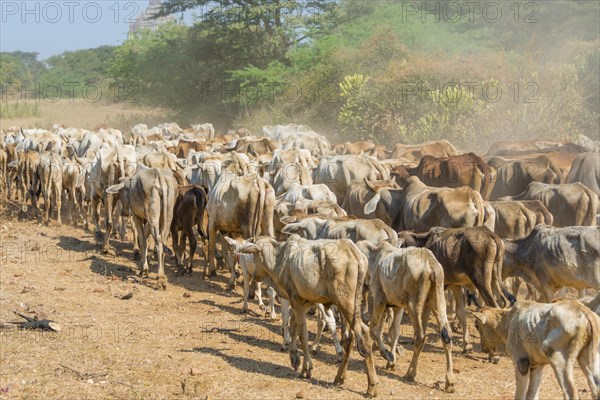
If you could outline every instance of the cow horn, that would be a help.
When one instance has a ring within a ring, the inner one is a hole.
[[[367,178],[364,178],[365,183],[368,188],[374,192],[378,191],[377,190]]]

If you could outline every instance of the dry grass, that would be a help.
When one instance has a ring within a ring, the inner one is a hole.
[[[367,381],[363,362],[354,350],[346,383],[341,387],[331,386],[337,368],[333,348],[327,333],[320,352],[314,358],[313,379],[303,381],[290,367],[288,354],[280,351],[279,322],[273,322],[256,314],[258,307],[253,303],[249,314],[241,314],[241,288],[230,294],[225,289],[228,274],[222,271],[216,280],[209,282],[201,281],[199,264],[191,276],[176,277],[171,270],[167,271],[169,286],[166,291],[158,291],[143,283],[132,279],[137,271],[130,244],[113,241],[116,255],[100,255],[91,233],[69,226],[42,226],[27,216],[18,220],[16,210],[11,214],[5,211],[0,217],[9,230],[0,233],[0,322],[19,319],[12,312],[35,313],[62,323],[62,333],[0,331],[0,398],[91,398],[143,399],[154,398],[245,399],[249,398],[294,399],[299,391],[308,399],[360,399],[366,389]],[[497,366],[487,363],[483,354],[477,352],[465,357],[461,353],[460,334],[455,334],[454,356],[456,375],[456,394],[442,392],[445,364],[442,348],[433,329],[429,329],[428,342],[421,357],[416,383],[410,384],[402,380],[411,356],[410,345],[398,361],[396,371],[386,371],[384,360],[377,354],[376,361],[379,379],[379,394],[381,399],[512,399],[514,387],[513,369],[509,359],[503,358]],[[541,392],[542,399],[557,399],[561,396],[552,372],[548,369]],[[584,399],[590,395],[580,370],[576,370],[576,382]],[[130,300],[120,299],[126,293],[134,293]],[[410,336],[411,330],[406,328],[402,338]],[[213,327],[222,328],[222,332],[210,332]],[[167,256],[168,266],[173,267],[173,260]],[[311,320],[309,328],[313,333],[315,322]],[[195,368],[199,374],[191,375],[190,368]]]
[[[127,129],[138,123],[145,123],[151,125],[168,121],[168,113],[163,110],[144,107],[133,104],[115,103],[107,104],[87,102],[81,99],[77,99],[70,103],[67,98],[54,103],[43,101],[36,103],[38,112],[36,116],[30,116],[15,118],[0,118],[0,128],[5,129],[13,126],[24,127],[35,127],[50,129],[53,124],[59,124],[92,130],[104,125],[123,130]],[[2,103],[2,107],[13,107],[15,103]]]

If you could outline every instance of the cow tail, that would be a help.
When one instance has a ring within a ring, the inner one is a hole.
[[[356,259],[360,260],[357,264],[358,269],[357,274],[357,280],[355,292],[353,321],[351,322],[356,341],[357,350],[362,357],[366,358],[371,352],[371,347],[369,342],[368,344],[370,332],[362,320],[361,313],[361,307],[363,288],[365,283],[366,273],[368,266],[368,262],[365,255],[361,252],[360,252],[356,246],[352,246],[352,250]]]
[[[255,217],[255,221],[253,221],[253,229],[252,236],[256,239],[260,234],[260,226],[263,215],[263,212],[265,208],[266,188],[261,178],[257,175],[256,180],[257,178],[258,193],[259,193],[256,205],[257,208],[254,213]]]
[[[585,193],[587,195],[588,199],[587,203],[587,207],[583,208],[584,207],[579,207],[580,210],[585,210],[585,214],[583,219],[579,225],[596,226],[596,215],[598,211],[599,201],[598,197],[595,193],[590,190],[586,188]]]
[[[593,378],[597,386],[600,386],[600,350],[599,346],[600,340],[600,324],[599,324],[595,314],[584,306],[585,310],[585,316],[590,325],[591,335],[591,340],[587,343],[587,348],[583,350],[588,352],[588,357],[589,363],[593,372]]]
[[[516,296],[509,292],[504,283],[502,279],[502,273],[503,263],[505,251],[505,245],[502,239],[495,235],[494,236],[494,240],[496,244],[496,252],[494,262],[494,271],[493,269],[495,283],[497,292],[502,294],[509,302],[511,306],[517,301]]]
[[[445,344],[450,344],[452,341],[452,333],[447,314],[447,307],[445,299],[444,286],[444,277],[443,268],[436,259],[432,256],[433,278],[433,288],[431,296],[434,300],[432,306],[435,307],[440,323],[440,328],[441,338]]]

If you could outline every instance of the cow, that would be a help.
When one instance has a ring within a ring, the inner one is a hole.
[[[491,200],[496,200],[506,196],[512,196],[517,195],[525,191],[530,182],[540,182],[550,184],[560,184],[564,182],[563,176],[559,168],[546,157],[541,156],[535,158],[509,161],[497,167],[497,178],[490,197]]]
[[[62,225],[61,216],[62,184],[62,158],[59,154],[48,151],[40,154],[39,161],[36,168],[36,172],[33,176],[32,188],[40,187],[42,195],[44,199],[44,223],[48,226],[51,208],[51,200],[54,199],[54,204],[57,210],[57,224]],[[33,191],[34,189],[29,189],[33,192],[30,192],[34,200],[34,208],[37,208],[35,201],[36,195]]]
[[[363,323],[360,313],[361,294],[368,266],[368,259],[349,239],[310,241],[293,234],[286,242],[278,242],[272,238],[261,237],[254,243],[246,241],[239,253],[253,254],[256,266],[255,277],[258,281],[267,280],[275,289],[280,297],[289,300],[296,322],[291,326],[291,343],[289,347],[290,361],[296,371],[300,363],[300,357],[298,353],[298,338],[300,334],[304,357],[301,373],[301,377],[311,378],[312,363],[308,340],[306,313],[313,304],[321,303],[326,306],[335,305],[350,328],[349,332],[350,338],[344,342],[344,355],[333,384],[344,384],[351,350],[355,339],[360,355],[365,358],[368,382],[367,394],[375,397],[377,393],[377,378],[371,346],[369,328]]]
[[[317,304],[318,316],[318,328],[315,340],[311,346],[311,352],[314,354],[318,349],[323,329],[323,321],[332,334],[332,338],[338,359],[341,361],[343,354],[343,350],[338,339],[335,318],[332,309],[326,309],[321,303]],[[256,272],[256,267],[251,254],[237,254],[239,264],[242,270],[242,274],[244,283],[243,292],[243,301],[242,312],[248,312],[248,298],[250,290],[250,282]],[[282,346],[282,350],[287,350],[291,341],[289,325],[290,305],[289,301],[285,299],[281,299],[282,328],[284,341]],[[276,319],[274,300],[274,292],[272,287],[268,286],[269,304],[268,310],[262,300],[262,294],[261,285],[257,283],[255,294],[258,299],[261,310],[270,312],[272,320]],[[239,238],[235,240],[225,236],[229,249],[228,254],[235,254],[241,250],[245,244],[245,240]],[[227,262],[234,262],[232,259]]]
[[[372,157],[364,155],[360,156],[352,155],[345,155],[341,156],[330,156],[321,158],[317,167],[314,171],[314,182],[326,184],[336,196],[339,206],[343,202],[345,195],[352,181],[365,179],[372,180],[381,180],[389,179],[389,172],[379,161]]]
[[[511,155],[517,152],[532,152],[547,149],[557,149],[564,145],[564,142],[560,141],[538,140],[532,141],[502,141],[492,144],[488,150],[486,156],[502,156]]]
[[[281,231],[287,224],[296,222],[305,218],[310,215],[326,218],[344,217],[348,214],[334,201],[324,201],[300,200],[295,203],[279,202],[275,208],[274,227],[277,238],[281,238]]]
[[[425,234],[417,234],[409,232],[400,232],[399,241],[403,247],[413,246],[425,247],[431,251],[443,267],[445,284],[455,297],[457,315],[463,331],[464,347],[465,352],[472,350],[467,324],[465,306],[462,291],[462,286],[477,289],[485,304],[489,306],[498,307],[501,301],[506,306],[506,298],[513,304],[516,298],[508,292],[502,281],[502,266],[505,250],[504,242],[486,227],[446,228],[435,227]]]
[[[255,156],[273,152],[277,147],[269,138],[265,138],[257,139],[250,137],[245,137],[234,142],[230,149],[236,152],[248,154]]]
[[[413,176],[408,179],[407,184],[400,192],[399,200],[394,206],[391,228],[397,231],[406,230],[413,230],[417,232],[424,232],[433,226],[453,228],[483,225],[485,216],[484,202],[480,193],[468,187],[452,188],[434,188],[426,186],[417,177]],[[373,197],[365,206],[365,213],[370,213],[375,210],[379,198]]]
[[[308,168],[303,166],[299,163],[294,162],[294,163],[285,164],[282,168],[279,169],[273,180],[273,186],[275,190],[275,195],[280,196],[286,192],[295,184],[306,186],[307,185],[312,185],[313,181],[311,172]]]
[[[446,140],[441,140],[439,141],[432,141],[414,145],[396,144],[391,158],[405,158],[411,161],[418,161],[427,154],[435,157],[447,157],[457,155],[459,154],[458,150],[449,142]]]
[[[456,187],[467,186],[481,193],[483,199],[488,200],[496,180],[496,170],[491,166],[487,165],[483,159],[473,153],[438,158],[430,155],[426,155],[422,157],[417,167],[412,172],[425,184],[432,187]]]
[[[106,231],[103,242],[102,251],[105,253],[109,251],[109,240],[113,227],[113,213],[116,206],[118,192],[110,193],[105,192],[106,188],[113,185],[122,179],[126,179],[134,174],[136,170],[137,162],[136,152],[134,147],[130,145],[117,145],[107,148],[102,148],[97,152],[96,157],[90,168],[88,175],[88,179],[90,192],[89,194],[92,219],[95,225],[95,232],[97,237],[102,237],[99,222],[98,204],[103,201],[105,214],[106,226]],[[85,161],[79,162],[83,165]]]
[[[176,264],[178,268],[178,273],[182,274],[186,272],[192,273],[193,259],[196,250],[197,241],[192,227],[195,225],[201,238],[205,239],[206,235],[203,229],[203,222],[207,201],[206,193],[202,187],[195,185],[187,185],[178,187],[173,213],[173,217],[170,229],[173,247],[176,259]],[[186,239],[189,241],[189,259],[187,269],[183,264],[183,253],[185,249]]]
[[[584,153],[579,155],[574,161],[567,177],[567,183],[574,183],[579,182],[583,184],[600,196],[600,154],[593,152],[591,153]]]
[[[407,309],[414,332],[414,352],[406,377],[410,382],[416,378],[418,359],[425,342],[425,334],[430,310],[434,315],[439,325],[439,331],[443,344],[447,364],[445,390],[450,393],[454,392],[454,376],[452,366],[452,334],[446,313],[446,303],[444,293],[444,270],[429,249],[410,247],[400,249],[385,241],[377,244],[362,240],[357,246],[368,257],[370,281],[369,286],[374,299],[370,327],[372,336],[378,345],[382,356],[388,361],[386,368],[394,369],[396,358],[396,348],[399,336],[403,310]],[[388,307],[393,307],[395,312],[390,333],[392,347],[390,352],[385,348],[382,338],[382,329],[383,315]]]
[[[19,182],[19,186],[21,190],[21,199],[26,206],[27,200],[31,195],[34,208],[36,208],[35,198],[38,194],[38,187],[33,187],[34,183],[34,177],[37,172],[37,167],[40,160],[40,152],[29,150],[19,154],[19,159],[12,162],[17,164],[17,177]]]
[[[565,399],[579,399],[579,394],[574,384],[573,369],[577,361],[587,380],[593,399],[600,399],[600,318],[578,301],[563,301],[551,304],[542,304],[520,300],[511,309],[486,308],[474,313],[476,327],[480,334],[482,347],[485,352],[491,353],[503,348],[514,365],[516,382],[515,399],[537,399],[545,365],[550,364],[557,378]]]
[[[300,201],[308,200],[313,201],[327,201],[337,203],[337,199],[334,193],[324,184],[317,184],[303,185],[296,183],[292,183],[284,194],[276,199],[280,202],[286,202],[294,204]]]
[[[534,213],[536,218],[536,222],[535,225],[541,224],[550,225],[554,225],[554,218],[543,203],[538,200],[520,200],[520,203],[524,205],[528,209]]]
[[[70,223],[76,226],[79,217],[83,212],[83,202],[85,195],[85,172],[82,166],[78,162],[70,161],[63,162],[62,171],[62,189],[69,194],[69,219]]]
[[[148,275],[149,270],[147,258],[147,245],[146,224],[155,242],[158,260],[158,270],[157,279],[159,286],[166,290],[166,278],[164,272],[164,254],[163,245],[166,241],[172,222],[178,184],[171,170],[154,168],[148,168],[140,165],[135,174],[122,180],[120,183],[110,186],[106,190],[107,195],[118,194],[123,207],[123,213],[132,215],[137,235],[138,243],[141,250],[141,261],[140,276]]]
[[[214,126],[210,123],[203,123],[205,124],[201,124],[191,125],[191,126],[195,133],[206,139],[213,139],[215,136],[215,131]]]
[[[531,182],[526,188],[524,192],[518,195],[501,198],[501,200],[540,200],[546,207],[553,217],[554,225],[558,227],[575,226],[579,225],[592,226],[596,226],[596,215],[598,214],[599,200],[597,195],[590,189],[581,183],[563,184],[546,184],[538,182]]]
[[[254,173],[240,177],[223,174],[213,189],[208,195],[207,210],[209,220],[208,229],[209,244],[208,255],[209,272],[212,277],[216,274],[216,260],[215,256],[217,231],[232,237],[253,238],[263,235],[274,237],[273,220],[275,197],[273,189],[266,180]],[[231,270],[232,274],[228,287],[233,289],[235,277],[235,272]],[[207,266],[205,266],[204,277],[208,278]]]
[[[285,234],[297,234],[304,238],[313,240],[320,239],[339,239],[346,238],[351,240],[355,243],[362,240],[368,240],[375,243],[383,240],[388,241],[393,245],[397,245],[398,239],[397,233],[382,221],[378,219],[366,220],[343,217],[326,219],[316,216],[308,216],[300,221],[286,225],[281,232]]]
[[[538,222],[535,213],[527,208],[521,201],[493,201],[489,203],[495,211],[495,218],[494,231],[501,239],[515,239],[527,236]]]
[[[359,218],[368,219],[377,218],[390,225],[392,221],[392,209],[399,199],[400,194],[399,187],[394,180],[372,181],[366,179],[362,180],[354,181],[350,184],[341,206],[349,214]],[[365,205],[375,197],[377,197],[375,209],[371,212],[365,213]]]
[[[201,142],[196,140],[192,140],[180,139],[175,149],[174,148],[174,153],[178,159],[183,159],[187,158],[191,150],[192,151],[200,152],[206,150],[206,145]]]
[[[8,174],[8,155],[4,148],[0,147],[0,188],[2,191],[4,197],[8,197],[7,192],[8,194],[8,186],[7,182]],[[0,146],[2,146],[2,142],[0,142]]]
[[[600,290],[600,227],[564,227],[560,228],[541,225],[537,225],[527,237],[512,241],[508,240],[504,241],[506,249],[503,266],[503,278],[511,276],[518,276],[535,287],[541,294],[539,301],[548,302],[552,300],[558,290],[564,287],[572,287],[576,289],[594,288]]]

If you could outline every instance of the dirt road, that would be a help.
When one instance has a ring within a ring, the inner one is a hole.
[[[202,282],[198,266],[192,276],[176,277],[172,270],[168,271],[169,288],[165,291],[158,291],[134,278],[137,272],[129,243],[112,242],[116,249],[116,255],[101,255],[91,233],[68,226],[41,226],[30,220],[22,220],[3,214],[0,223],[6,225],[0,236],[0,321],[18,321],[13,311],[55,320],[63,326],[60,333],[25,331],[0,331],[0,398],[113,398],[286,399],[358,399],[363,397],[367,384],[363,361],[354,350],[346,383],[341,387],[331,386],[337,368],[335,354],[328,333],[314,361],[313,379],[303,380],[291,369],[287,352],[281,352],[280,322],[263,318],[256,303],[251,303],[251,314],[241,314],[241,287],[231,294],[224,291],[229,273],[223,272],[212,282]],[[482,352],[462,356],[460,334],[455,334],[454,355],[457,393],[447,394],[442,390],[445,365],[442,346],[430,327],[426,348],[421,357],[416,383],[408,383],[402,379],[412,354],[410,344],[399,360],[395,371],[385,371],[385,361],[376,354],[380,398],[409,399],[509,399],[514,395],[514,379],[512,365],[506,357],[497,365],[488,364]],[[548,368],[541,392],[542,399],[559,399],[561,395],[552,371]],[[577,368],[576,377],[581,396],[586,399],[589,395],[582,372]],[[408,339],[412,331],[405,326],[402,339]],[[315,332],[315,323],[312,319],[308,329]],[[167,264],[172,267],[174,261],[167,256]],[[156,264],[151,261],[151,271],[156,271]],[[473,327],[474,340],[479,338]]]

